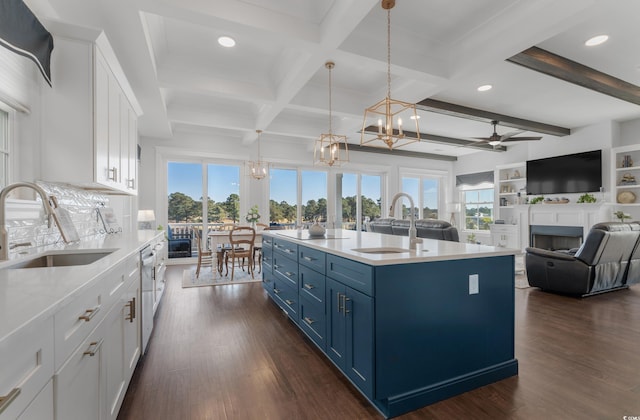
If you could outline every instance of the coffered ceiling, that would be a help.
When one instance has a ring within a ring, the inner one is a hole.
[[[364,109],[383,98],[386,92],[386,14],[378,0],[29,0],[25,1],[39,17],[60,19],[81,25],[104,28],[144,111],[138,125],[142,136],[166,140],[181,132],[195,132],[248,144],[256,140],[255,129],[263,129],[263,147],[271,141],[302,142],[309,145],[328,128],[328,75],[323,63],[330,59],[337,64],[333,70],[333,132],[347,135],[350,143],[358,144]],[[392,97],[413,103],[428,99],[571,130],[607,120],[626,120],[640,117],[640,106],[515,64],[506,60],[534,46],[635,85],[640,85],[640,2],[633,0],[398,0],[391,12],[392,60]],[[419,129],[428,139],[406,148],[410,151],[452,156],[475,153],[483,149],[427,140],[438,136],[467,140],[491,135],[492,128],[488,121],[422,109]],[[587,48],[583,41],[598,34],[609,34],[608,43]],[[232,48],[221,47],[216,41],[222,34],[235,38],[237,45]],[[512,126],[498,126],[499,135],[515,130]],[[478,85],[492,84],[493,90],[477,92]],[[530,130],[518,136],[551,135]],[[505,148],[518,147],[524,143],[509,143]]]

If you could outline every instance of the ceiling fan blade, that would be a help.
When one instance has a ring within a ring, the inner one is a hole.
[[[500,141],[503,142],[522,141],[526,141],[539,140],[543,138],[541,137],[511,137]]]
[[[501,141],[503,141],[514,136],[524,132],[524,130],[515,130],[500,136]]]
[[[487,141],[492,140],[490,138],[486,137],[471,137],[471,138],[484,141]]]

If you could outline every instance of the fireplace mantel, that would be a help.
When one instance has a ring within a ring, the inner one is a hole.
[[[585,237],[593,225],[600,222],[610,221],[612,217],[612,205],[605,203],[579,204],[575,203],[559,204],[532,204],[520,206],[520,222],[528,223],[522,227],[520,238],[523,248],[530,246],[529,243],[529,226],[533,225],[552,226],[575,226],[582,227],[583,231],[583,237]]]

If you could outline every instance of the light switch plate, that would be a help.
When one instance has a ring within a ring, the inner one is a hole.
[[[477,274],[471,274],[473,275],[469,275],[469,294],[478,294],[479,292],[479,275]]]

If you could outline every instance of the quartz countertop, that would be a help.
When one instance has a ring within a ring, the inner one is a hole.
[[[271,230],[263,231],[262,234],[291,241],[304,246],[374,266],[402,264],[435,261],[478,258],[511,255],[518,254],[519,250],[491,246],[422,238],[422,243],[417,245],[417,250],[409,250],[409,237],[376,233],[337,229],[328,229],[324,237],[317,238],[309,237],[309,230]],[[365,248],[395,248],[406,249],[406,252],[396,253],[368,253],[356,251]]]
[[[150,230],[127,234],[100,235],[93,238],[84,238],[80,243],[66,244],[62,243],[30,250],[27,255],[16,255],[7,261],[0,262],[0,344],[17,330],[31,322],[50,316],[97,280],[101,275],[133,254],[137,254],[143,247],[162,236],[164,232]],[[89,252],[97,250],[114,250],[112,253],[91,264],[61,267],[15,269],[7,268],[21,260],[34,258],[46,253],[65,252]]]

